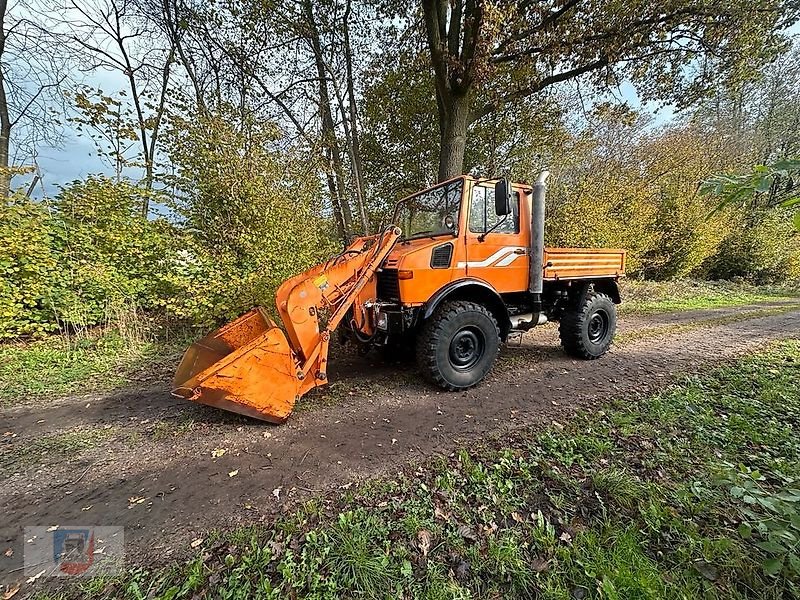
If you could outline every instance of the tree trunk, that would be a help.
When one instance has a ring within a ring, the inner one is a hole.
[[[162,71],[161,86],[159,92],[159,102],[152,119],[152,130],[149,149],[146,166],[146,190],[152,190],[154,176],[154,166],[157,149],[157,144],[161,123],[166,110],[166,101],[169,85],[170,71],[175,55],[175,48],[173,44],[171,48]],[[146,193],[142,208],[142,217],[147,218],[149,211],[149,194]]]
[[[470,113],[470,104],[468,94],[441,99],[439,103],[440,109],[440,154],[438,180],[443,181],[462,174],[464,160],[466,139]]]
[[[9,155],[11,124],[8,107],[6,92],[6,84],[2,68],[0,68],[0,198],[7,198],[10,192],[10,184],[11,176],[9,168]],[[5,32],[5,19],[7,7],[7,0],[0,0],[0,58],[4,55],[6,37]]]
[[[471,118],[470,102],[475,73],[475,56],[483,21],[482,3],[475,0],[421,0],[435,83],[440,134],[440,155],[438,177],[440,182],[462,174],[467,133]]]
[[[11,177],[9,160],[10,160],[9,154],[11,127],[5,90],[5,82],[2,72],[0,72],[0,198],[5,198],[9,196],[10,192],[10,185]]]
[[[347,240],[347,236],[345,232],[345,225],[343,219],[342,210],[339,201],[335,182],[330,167],[326,171],[326,180],[328,187],[329,193],[331,197],[334,219],[336,226],[337,232],[340,238],[346,241]],[[325,158],[328,159],[327,152]]]
[[[319,104],[321,123],[322,142],[328,161],[328,171],[327,175],[332,196],[331,200],[334,210],[340,210],[343,229],[339,234],[346,243],[352,235],[352,214],[347,197],[344,193],[344,171],[332,113],[324,58],[322,50],[319,32],[314,16],[311,0],[304,0],[303,5],[308,27],[308,40],[313,51],[318,80]]]
[[[349,150],[351,155],[353,175],[355,187],[357,204],[362,223],[363,235],[369,235],[369,223],[365,206],[366,198],[360,150],[357,110],[354,88],[354,81],[352,63],[352,47],[350,41],[350,31],[349,18],[351,10],[351,1],[347,0],[343,23],[346,66],[346,80],[350,119]]]

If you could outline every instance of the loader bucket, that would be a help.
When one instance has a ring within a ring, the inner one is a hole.
[[[173,381],[173,394],[186,399],[275,423],[283,423],[290,413],[298,397],[301,384],[293,356],[284,333],[260,308],[256,308],[193,344],[185,353]]]

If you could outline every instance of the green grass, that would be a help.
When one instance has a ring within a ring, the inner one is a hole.
[[[647,314],[663,312],[729,307],[783,300],[798,300],[800,296],[800,284],[772,285],[757,285],[744,282],[721,281],[679,280],[661,282],[628,280],[624,279],[621,284],[621,293],[623,302],[620,308],[623,313]]]
[[[112,389],[126,382],[130,375],[147,368],[151,368],[175,354],[187,344],[180,338],[170,343],[161,342],[149,337],[144,339],[126,339],[115,330],[110,329],[99,333],[73,338],[56,336],[43,340],[26,343],[0,345],[0,406],[62,396],[70,393]]]
[[[242,529],[209,538],[193,560],[156,568],[137,567],[120,576],[80,583],[51,597],[96,598],[364,598],[607,598],[611,599],[800,598],[800,513],[800,341],[791,341],[703,376],[693,377],[656,396],[639,399],[626,398],[571,420],[565,427],[525,430],[407,469],[396,479],[371,481],[354,490],[308,502],[267,526]]]

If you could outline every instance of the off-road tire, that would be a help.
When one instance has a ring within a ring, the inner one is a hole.
[[[616,307],[610,297],[605,294],[591,292],[587,294],[581,303],[568,310],[562,315],[559,326],[561,344],[567,354],[574,357],[587,360],[593,360],[599,358],[607,352],[613,340],[617,325]]]
[[[500,346],[500,332],[497,322],[491,312],[481,304],[465,301],[451,301],[442,304],[424,325],[417,343],[417,364],[424,377],[444,390],[455,391],[470,388],[483,380],[495,362]]]

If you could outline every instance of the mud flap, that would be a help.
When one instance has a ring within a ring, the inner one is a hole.
[[[294,357],[283,332],[266,314],[261,308],[256,308],[193,344],[184,355],[173,382],[173,395],[204,404],[274,423],[282,423],[288,418],[300,393],[302,382],[298,377]]]

